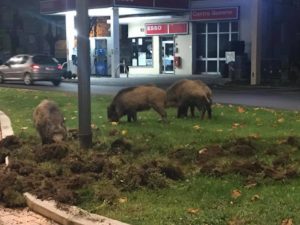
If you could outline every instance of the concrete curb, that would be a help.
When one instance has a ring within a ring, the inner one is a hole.
[[[14,134],[9,117],[5,115],[1,110],[0,112],[0,140],[8,136],[10,136]]]
[[[57,208],[55,201],[49,201],[37,199],[37,198],[29,193],[24,193],[24,196],[27,202],[28,207],[33,211],[58,223],[64,225],[121,225],[129,225],[116,220],[115,220],[95,214],[91,214],[77,207],[73,206],[68,207],[66,210]]]

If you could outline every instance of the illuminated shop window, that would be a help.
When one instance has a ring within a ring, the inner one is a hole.
[[[196,26],[196,41],[197,45],[196,52],[196,73],[206,73],[219,74],[224,66],[226,58],[225,57],[225,53],[227,50],[229,42],[239,40],[239,21],[217,21],[219,22],[197,23]]]
[[[132,38],[131,41],[132,50],[131,61],[132,66],[153,66],[153,56],[152,49],[153,45],[152,44],[152,37],[141,37],[137,38]]]

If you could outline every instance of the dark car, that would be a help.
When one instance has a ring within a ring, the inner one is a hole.
[[[4,64],[0,66],[0,83],[10,80],[22,80],[26,85],[30,85],[34,83],[34,81],[50,81],[56,86],[60,85],[62,78],[62,68],[57,59],[53,57],[47,55],[37,54],[29,55],[31,54],[19,54],[21,55],[16,55],[7,60]]]

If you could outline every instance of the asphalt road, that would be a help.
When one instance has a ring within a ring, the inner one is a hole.
[[[224,85],[225,81],[224,79],[216,77],[211,78],[203,77],[196,77],[198,79],[204,80],[213,89],[213,101],[216,103],[224,103],[244,105],[275,108],[293,110],[300,110],[300,87],[262,87],[242,86]],[[145,77],[143,78],[122,78],[118,79],[108,78],[91,78],[91,94],[114,95],[121,89],[129,86],[133,86],[141,84],[147,84],[152,83],[165,89],[175,81],[183,77],[172,76],[174,77],[154,78]],[[32,89],[50,91],[57,91],[78,92],[78,85],[76,81],[69,81],[62,82],[60,86],[55,87],[49,82],[37,82],[32,86],[26,86],[21,83],[17,83],[1,84],[0,87],[22,88],[27,89]],[[194,75],[192,79],[195,79]]]

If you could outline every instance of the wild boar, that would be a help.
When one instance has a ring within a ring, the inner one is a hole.
[[[166,95],[165,91],[155,86],[139,86],[133,87],[123,89],[119,91],[110,104],[107,109],[107,116],[110,122],[118,122],[122,116],[127,115],[128,122],[137,121],[137,112],[146,110],[153,109],[160,115],[163,121],[166,121],[167,117],[167,114],[165,110],[166,99]]]
[[[201,86],[206,94],[207,97],[209,101],[209,105],[211,105],[206,109],[208,113],[209,118],[211,118],[211,113],[212,97],[212,92],[211,90],[203,81],[199,80],[194,80],[194,82],[195,82],[200,86]],[[193,117],[195,116],[194,111],[195,105],[191,105],[189,106],[190,108],[191,116]],[[183,110],[182,115],[186,117],[188,116],[188,109],[187,107],[185,112],[185,110]]]
[[[64,122],[64,117],[59,108],[57,104],[53,101],[47,100],[43,100],[35,109],[33,113],[33,119],[35,127],[39,134],[41,138],[43,144],[57,143],[65,140],[67,136],[67,131]]]
[[[208,117],[211,118],[211,106],[212,102],[211,98],[211,90],[207,87],[204,88],[204,85],[192,80],[183,79],[176,82],[167,89],[167,105],[173,107],[177,107],[177,117],[179,118],[187,115],[188,108],[191,107],[192,116],[194,116],[194,107],[198,108],[198,110],[202,112],[201,118],[203,119],[206,111],[208,112]]]

